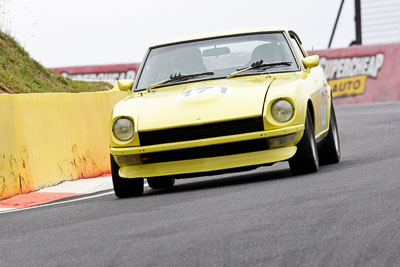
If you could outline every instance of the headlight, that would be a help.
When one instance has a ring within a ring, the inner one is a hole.
[[[292,118],[294,111],[293,105],[287,100],[283,99],[282,99],[275,101],[272,105],[271,109],[271,113],[274,119],[279,122],[283,123],[288,121]]]
[[[118,139],[122,141],[126,141],[131,139],[133,137],[134,133],[134,124],[130,119],[124,118],[118,118],[114,123],[113,128],[114,136]]]

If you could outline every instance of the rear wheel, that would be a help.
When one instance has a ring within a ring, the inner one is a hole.
[[[289,160],[290,169],[293,174],[299,174],[312,173],[318,171],[319,167],[318,153],[314,133],[314,129],[310,111],[308,109],[305,122],[305,128],[302,139],[300,141],[297,145],[297,151],[295,155]]]
[[[132,197],[136,196],[140,196],[143,194],[144,190],[144,179],[142,178],[121,178],[119,175],[118,170],[119,172],[119,167],[114,158],[111,154],[110,156],[111,166],[112,178],[115,195],[120,198]]]
[[[337,124],[334,107],[332,103],[331,104],[331,108],[330,125],[328,134],[325,141],[322,146],[318,149],[321,164],[332,164],[337,163],[340,161],[341,153],[340,146],[340,142]]]
[[[152,178],[147,178],[147,181],[150,188],[155,189],[159,189],[171,187],[175,184],[175,179],[166,177],[164,178],[159,177],[157,177]]]

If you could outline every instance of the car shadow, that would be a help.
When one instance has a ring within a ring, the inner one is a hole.
[[[151,189],[145,190],[144,196],[150,196],[164,194],[168,194],[173,193],[173,194],[191,191],[196,191],[224,187],[234,186],[246,184],[258,183],[282,179],[291,178],[295,178],[292,174],[289,169],[273,170],[269,171],[266,169],[256,169],[258,170],[230,174],[211,176],[201,176],[201,178],[207,177],[207,180],[196,181],[196,178],[183,179],[189,181],[182,184],[178,182],[182,180],[177,180],[178,184],[170,188],[164,189]]]

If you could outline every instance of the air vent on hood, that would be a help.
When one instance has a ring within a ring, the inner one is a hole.
[[[162,130],[139,132],[140,145],[144,146],[167,143],[202,139],[207,138],[240,134],[259,131],[263,131],[264,129],[262,117],[258,117],[252,118],[238,120],[213,123],[195,126],[182,127]]]

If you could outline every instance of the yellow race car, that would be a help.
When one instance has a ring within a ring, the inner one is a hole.
[[[200,36],[167,42],[150,47],[134,81],[124,80],[118,82],[119,89],[129,91],[129,96],[115,105],[110,123],[111,139],[110,145],[112,177],[116,197],[126,197],[142,195],[144,190],[144,177],[152,189],[164,188],[173,186],[176,178],[184,178],[216,173],[241,171],[288,160],[292,173],[299,174],[316,172],[321,164],[337,163],[340,159],[340,144],[331,91],[319,62],[319,56],[308,56],[297,34],[284,28],[261,28],[250,30]]]

